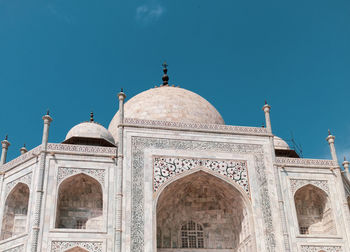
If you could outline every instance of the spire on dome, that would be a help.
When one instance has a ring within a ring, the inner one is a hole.
[[[92,111],[90,114],[90,122],[94,122],[94,115]]]
[[[162,78],[163,82],[162,86],[168,85],[168,82],[169,78],[167,74],[167,68],[168,66],[166,62],[165,62],[161,65],[163,66],[163,70],[164,74]]]

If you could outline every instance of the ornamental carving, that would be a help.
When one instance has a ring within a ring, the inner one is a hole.
[[[214,131],[222,133],[232,133],[247,134],[264,135],[268,135],[269,133],[266,128],[258,127],[253,127],[235,126],[215,124],[190,123],[178,122],[168,121],[150,120],[144,119],[128,118],[124,118],[124,124],[129,125],[140,125],[144,126],[161,128],[186,129],[205,131]]]
[[[18,165],[27,161],[33,158],[38,156],[41,151],[41,145],[40,145],[35,148],[31,150],[8,162],[4,164],[1,168],[2,171],[6,171],[13,168]]]
[[[75,247],[79,247],[87,250],[90,252],[102,252],[102,242],[86,242],[80,241],[82,242],[68,241],[53,241],[51,244],[51,252],[63,252],[67,250]]]
[[[306,245],[302,245],[301,247],[301,251],[304,252],[317,252],[321,251],[330,252],[339,252],[343,251],[341,247],[342,246],[324,246]]]
[[[64,144],[48,143],[47,147],[47,151],[49,152],[53,152],[57,151],[57,152],[61,151],[66,152],[76,152],[86,154],[103,154],[116,155],[116,152],[117,148],[113,147],[104,147],[96,146],[78,145]]]
[[[236,183],[249,195],[249,188],[247,172],[247,165],[246,161],[238,160],[220,160],[200,159],[188,158],[166,157],[154,157],[153,164],[154,167],[153,172],[154,172],[153,187],[154,193],[158,190],[160,186],[173,177],[187,171],[192,170],[196,168],[202,168],[210,170],[216,172],[221,175],[225,176]]]
[[[280,157],[276,157],[275,162],[277,164],[285,165],[304,166],[308,166],[331,167],[337,167],[338,165],[335,161],[331,160],[313,159],[293,158]]]
[[[24,250],[24,245],[20,245],[6,250],[3,251],[5,252],[23,252]]]
[[[291,189],[293,196],[298,189],[308,184],[314,185],[315,186],[321,189],[327,193],[329,196],[329,189],[327,180],[319,180],[301,179],[290,179]]]
[[[7,196],[11,191],[18,183],[22,183],[26,184],[30,189],[31,187],[31,185],[32,173],[29,173],[12,181],[6,184],[5,195]]]
[[[103,169],[95,169],[77,168],[73,168],[59,167],[57,176],[58,184],[66,178],[77,174],[83,173],[90,176],[94,178],[103,186],[104,186],[105,182],[105,170]]]
[[[264,238],[265,236],[266,251],[270,252],[274,252],[276,244],[272,221],[272,217],[270,201],[270,194],[267,186],[266,169],[264,161],[264,153],[262,145],[250,144],[241,144],[221,142],[198,141],[188,140],[182,140],[158,138],[139,137],[133,136],[131,149],[132,157],[131,170],[133,178],[131,188],[132,192],[131,211],[131,252],[143,252],[144,250],[144,191],[144,152],[147,148],[184,150],[199,151],[206,151],[232,153],[248,153],[253,154],[255,161],[255,168],[257,175],[257,182],[260,188],[259,193],[262,212],[263,216],[263,224],[265,232]]]

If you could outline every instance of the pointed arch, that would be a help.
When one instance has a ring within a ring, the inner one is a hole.
[[[56,228],[81,229],[92,229],[96,230],[101,229],[103,222],[103,193],[101,184],[94,178],[84,173],[79,173],[67,178],[60,183],[58,190],[56,218]]]
[[[299,233],[304,235],[311,234],[336,234],[336,231],[334,219],[330,202],[328,195],[325,191],[320,188],[312,184],[308,184],[303,186],[296,191],[294,195],[294,200],[298,222],[299,228]]]
[[[78,246],[71,248],[65,251],[66,252],[87,252],[89,251]]]
[[[157,251],[176,251],[180,248],[190,248],[217,249],[229,249],[255,251],[255,238],[254,229],[251,212],[251,204],[247,195],[235,182],[231,182],[217,174],[204,170],[192,171],[175,178],[163,185],[157,193],[155,203],[156,213],[157,242]],[[202,229],[198,238],[198,230],[189,230],[185,235],[182,228],[190,223],[194,223],[196,228],[198,223]]]
[[[66,252],[87,252],[89,251],[78,246],[71,248],[65,251]]]
[[[21,234],[26,232],[27,219],[28,211],[28,207],[30,192],[28,185],[20,182],[15,185],[9,193],[5,202],[4,213],[2,221],[1,240],[9,238],[13,236]]]

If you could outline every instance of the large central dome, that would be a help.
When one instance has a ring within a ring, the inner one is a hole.
[[[131,118],[155,120],[194,123],[219,124],[224,124],[224,121],[218,111],[206,100],[202,97],[192,92],[182,88],[169,86],[165,85],[160,87],[153,88],[143,92],[135,96],[125,103],[124,111],[125,115],[125,118]],[[118,119],[116,114],[113,118],[109,126],[109,130],[116,140],[117,138],[117,129]]]

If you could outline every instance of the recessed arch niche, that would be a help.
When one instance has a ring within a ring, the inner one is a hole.
[[[9,238],[13,236],[21,234],[26,232],[26,227],[28,211],[28,206],[30,191],[28,185],[22,183],[18,183],[11,191],[7,197],[5,204],[4,213],[2,221],[1,240]]]
[[[87,252],[89,251],[82,248],[77,246],[77,247],[72,248],[65,251],[66,252]]]
[[[326,192],[319,188],[313,185],[309,184],[302,187],[295,192],[294,199],[296,210],[299,228],[299,233],[304,235],[313,234],[321,234],[332,235],[336,234],[336,230],[331,206],[329,198]]]
[[[56,228],[79,229],[89,229],[98,230],[102,228],[103,222],[103,193],[101,185],[97,180],[85,174],[81,173],[65,179],[60,185],[58,191],[56,218]]]
[[[248,251],[252,252],[256,251],[251,213],[250,203],[247,196],[234,186],[223,179],[203,171],[198,171],[175,180],[169,184],[161,191],[157,201],[156,218],[157,226],[157,252],[174,251],[184,251],[188,252],[203,249],[200,251]]]

